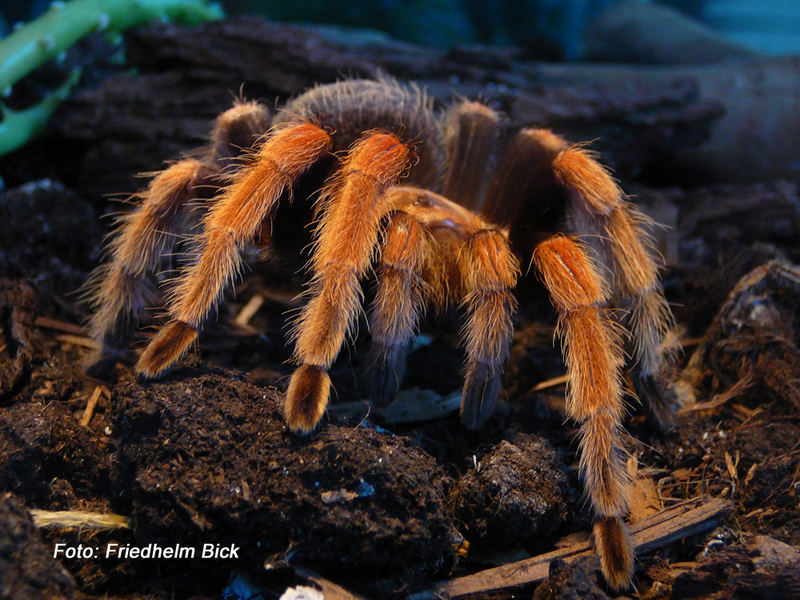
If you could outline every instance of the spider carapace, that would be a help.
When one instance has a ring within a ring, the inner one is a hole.
[[[164,255],[173,251],[174,240],[191,232],[196,240],[184,258],[187,266],[164,293],[170,320],[150,341],[135,367],[141,377],[159,377],[182,357],[240,270],[242,250],[250,246],[266,247],[282,223],[275,213],[281,201],[314,202],[308,298],[292,328],[296,367],[286,392],[285,415],[290,428],[301,433],[315,428],[325,411],[331,386],[327,372],[356,323],[362,300],[362,280],[374,269],[378,288],[368,314],[374,368],[370,376],[373,403],[385,404],[394,398],[401,380],[406,350],[424,309],[454,303],[463,304],[466,365],[461,410],[464,426],[476,429],[491,413],[501,388],[502,368],[509,354],[521,264],[542,281],[558,314],[558,331],[568,371],[567,412],[580,426],[580,468],[596,518],[593,535],[605,578],[614,589],[631,584],[633,555],[625,524],[629,484],[620,440],[623,415],[623,335],[630,334],[634,387],[663,416],[670,398],[662,376],[670,358],[663,342],[673,320],[658,279],[658,262],[644,227],[645,219],[592,154],[545,129],[515,127],[486,105],[463,100],[438,113],[420,89],[385,80],[349,80],[316,87],[293,100],[273,116],[262,104],[240,101],[216,119],[209,145],[194,157],[181,159],[153,177],[134,211],[124,216],[109,245],[110,260],[94,273],[92,334],[102,348],[89,369],[100,374],[123,356],[146,310],[162,297],[155,276]],[[309,198],[295,197],[314,176],[323,190]],[[621,319],[609,316],[609,308],[623,309]]]

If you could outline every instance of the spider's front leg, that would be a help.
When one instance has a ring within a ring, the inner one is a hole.
[[[311,298],[302,311],[294,328],[295,344],[294,358],[300,365],[292,375],[286,394],[285,413],[289,427],[294,431],[307,432],[314,428],[324,413],[330,392],[330,381],[327,371],[337,356],[347,334],[355,325],[362,297],[360,280],[368,270],[379,238],[381,220],[392,208],[391,197],[385,193],[388,187],[399,179],[409,162],[410,150],[393,134],[374,132],[365,135],[352,147],[345,158],[338,179],[327,191],[311,264],[312,273]]]
[[[258,102],[238,102],[218,116],[211,134],[211,143],[202,159],[187,158],[177,162],[154,177],[145,191],[140,194],[141,201],[136,210],[123,216],[109,246],[111,260],[93,273],[87,287],[94,310],[90,322],[90,335],[101,347],[92,358],[86,373],[99,377],[105,376],[125,353],[147,308],[155,304],[159,297],[154,277],[158,270],[161,257],[170,251],[179,235],[185,231],[187,206],[195,198],[208,199],[220,185],[219,173],[231,158],[239,154],[242,147],[249,147],[268,127],[270,116],[266,108]]]
[[[633,551],[623,519],[628,510],[629,483],[621,443],[621,424],[624,412],[620,371],[624,362],[618,334],[612,322],[600,307],[607,297],[602,278],[578,242],[563,236],[554,236],[540,243],[533,252],[534,263],[559,314],[558,333],[562,339],[564,356],[568,371],[567,413],[580,424],[580,467],[588,494],[598,519],[594,527],[595,546],[600,558],[603,573],[611,588],[620,589],[630,584],[633,570]]]
[[[452,300],[463,302],[468,312],[463,332],[467,356],[466,377],[462,395],[461,419],[468,428],[475,429],[491,415],[500,389],[502,366],[508,356],[512,332],[512,320],[516,305],[512,292],[520,270],[503,232],[491,228],[476,215],[444,197],[427,190],[410,187],[395,187],[390,193],[398,200],[391,202],[403,210],[393,215],[382,250],[379,285],[370,320],[373,363],[373,401],[380,405],[390,402],[395,396],[401,380],[407,346],[422,310],[428,303],[440,308]]]
[[[98,343],[99,348],[92,358],[86,372],[91,376],[104,377],[124,355],[146,310],[157,302],[159,294],[152,277],[157,271],[162,254],[172,245],[174,223],[187,202],[195,196],[197,188],[215,173],[213,166],[195,159],[183,159],[157,175],[142,194],[142,201],[136,210],[121,217],[119,225],[113,236],[109,249],[111,260],[94,271],[88,285],[94,310],[89,323],[90,337]]]
[[[252,242],[263,226],[263,222],[271,216],[283,191],[288,188],[309,168],[328,152],[331,146],[331,136],[315,124],[305,122],[288,125],[272,133],[255,155],[255,160],[236,174],[232,184],[223,191],[203,221],[203,231],[199,238],[199,254],[196,261],[181,278],[173,293],[169,309],[172,320],[156,334],[140,357],[136,367],[137,373],[147,377],[156,377],[165,371],[179,359],[194,341],[208,313],[216,306],[225,288],[238,272],[240,264],[240,248]]]

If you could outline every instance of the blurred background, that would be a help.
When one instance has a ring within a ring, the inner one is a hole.
[[[347,2],[330,2],[323,0],[226,0],[221,3],[229,15],[258,14],[279,22],[315,23],[378,30],[400,40],[442,47],[463,44],[515,45],[530,48],[537,57],[553,60],[577,60],[587,57],[584,37],[592,21],[606,11],[621,3],[617,0],[500,0],[490,3],[483,0],[351,0]],[[727,40],[759,52],[771,55],[800,53],[800,0],[663,0],[660,4],[692,18]],[[51,0],[0,0],[0,38],[18,22],[32,20],[48,8]]]

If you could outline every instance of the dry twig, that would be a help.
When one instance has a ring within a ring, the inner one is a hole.
[[[561,376],[547,380],[541,382],[535,385],[530,389],[526,395],[529,395],[542,390],[547,389],[558,386],[564,384],[568,382],[568,377],[566,374]]]
[[[105,386],[99,385],[95,387],[95,388],[88,402],[80,421],[81,426],[88,426],[96,406],[101,394],[106,396],[107,398],[110,397],[110,391]]]
[[[34,324],[37,327],[50,329],[70,334],[81,336],[87,336],[87,331],[84,327],[70,323],[46,317],[39,316],[35,319]]]
[[[250,320],[262,306],[264,302],[264,297],[259,294],[254,294],[241,310],[235,318],[234,321],[237,325],[241,325],[243,326],[248,324]]]
[[[754,382],[751,376],[747,375],[741,379],[726,391],[716,395],[709,401],[690,405],[680,409],[677,413],[682,415],[697,411],[710,410],[721,406],[730,400],[739,396],[752,386]]]
[[[99,348],[99,344],[91,338],[69,334],[64,334],[56,336],[56,340],[62,342],[80,346],[95,349]]]

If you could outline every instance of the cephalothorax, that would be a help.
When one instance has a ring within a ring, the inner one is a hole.
[[[486,105],[464,100],[437,114],[422,92],[390,80],[348,80],[312,89],[289,103],[272,118],[263,105],[240,102],[217,118],[209,147],[199,157],[180,160],[153,178],[137,209],[124,218],[110,245],[111,260],[96,272],[92,334],[102,347],[92,367],[100,372],[124,354],[145,308],[159,301],[154,276],[177,235],[197,224],[196,242],[183,272],[167,294],[170,321],[151,340],[135,368],[144,377],[159,377],[185,353],[239,270],[244,247],[267,246],[284,224],[273,216],[283,200],[315,203],[309,298],[294,324],[294,356],[298,365],[286,390],[285,415],[291,429],[303,432],[315,428],[328,403],[330,382],[327,372],[356,321],[362,299],[361,280],[376,267],[378,286],[369,316],[373,359],[372,400],[383,405],[396,395],[403,369],[404,354],[423,310],[453,301],[465,305],[464,342],[467,360],[461,412],[466,427],[476,428],[490,415],[499,394],[502,368],[509,352],[516,301],[513,294],[523,263],[542,280],[559,315],[559,333],[568,370],[567,411],[581,425],[580,466],[596,516],[595,543],[607,581],[616,589],[631,583],[633,556],[623,519],[628,509],[628,483],[620,440],[624,407],[622,385],[623,354],[621,332],[629,331],[634,362],[632,377],[637,390],[662,415],[667,397],[659,380],[667,362],[663,341],[673,318],[660,290],[655,256],[642,226],[644,219],[593,155],[546,130],[514,127]],[[625,309],[623,319],[611,319],[605,305]],[[203,210],[186,209],[193,199]]]

